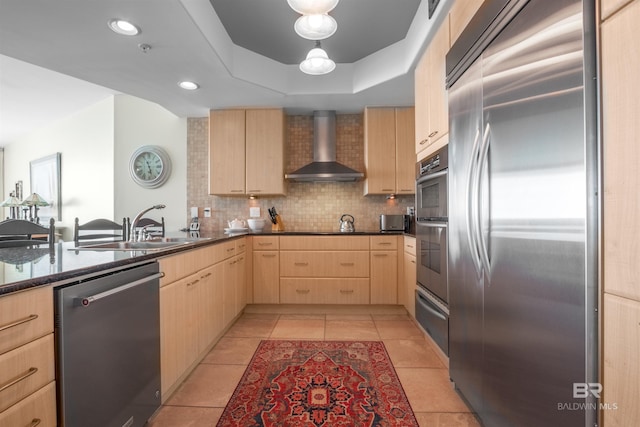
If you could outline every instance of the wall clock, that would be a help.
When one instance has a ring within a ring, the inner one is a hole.
[[[169,155],[165,150],[158,146],[146,145],[138,148],[131,156],[129,166],[129,171],[132,178],[137,184],[145,188],[157,188],[164,184],[170,176],[171,168],[171,163]]]

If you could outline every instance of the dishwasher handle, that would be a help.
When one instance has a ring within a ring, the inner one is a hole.
[[[88,307],[92,303],[99,300],[124,291],[162,277],[165,275],[162,271],[146,277],[112,289],[89,296],[75,299],[75,305],[83,307]]]

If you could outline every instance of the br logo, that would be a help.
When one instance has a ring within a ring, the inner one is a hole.
[[[573,398],[587,398],[591,395],[598,399],[600,398],[600,394],[602,391],[603,386],[599,383],[573,383]]]

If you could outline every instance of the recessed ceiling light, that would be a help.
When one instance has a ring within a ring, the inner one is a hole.
[[[108,21],[108,25],[111,30],[119,34],[125,35],[132,36],[136,35],[140,33],[140,31],[138,27],[127,21],[119,19],[112,19]]]
[[[195,90],[199,88],[199,86],[197,83],[189,81],[182,81],[177,84],[180,86],[180,87],[186,90]]]

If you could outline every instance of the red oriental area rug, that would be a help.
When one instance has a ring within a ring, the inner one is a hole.
[[[292,341],[269,340],[261,342],[218,423],[217,427],[249,427],[253,426],[306,427],[418,427],[417,422],[384,346],[382,342],[364,341]]]

